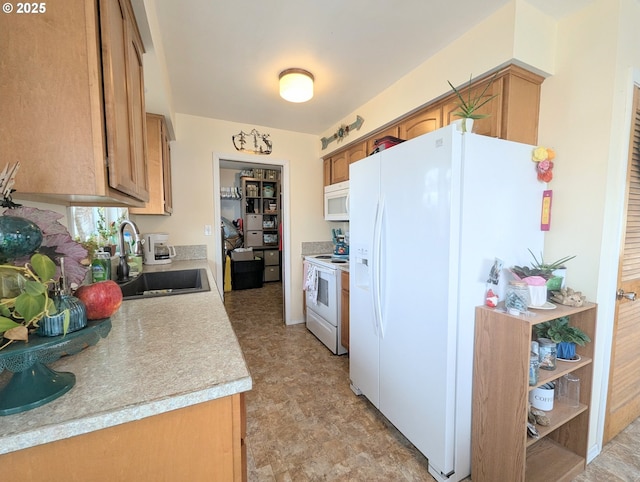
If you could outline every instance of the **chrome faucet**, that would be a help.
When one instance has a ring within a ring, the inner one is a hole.
[[[143,256],[142,242],[139,230],[137,226],[133,221],[127,220],[123,220],[120,225],[118,230],[119,234],[119,244],[120,258],[117,270],[117,281],[127,281],[129,278],[129,266],[127,262],[127,256],[124,238],[124,231],[128,225],[133,233],[135,242],[133,254],[139,256]]]

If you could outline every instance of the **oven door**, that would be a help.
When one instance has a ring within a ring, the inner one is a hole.
[[[311,266],[315,267],[317,271],[318,281],[317,298],[315,302],[309,291],[306,291],[306,306],[332,325],[337,327],[338,319],[338,308],[336,270],[324,268],[312,263]]]
[[[338,342],[338,331],[337,327],[330,324],[318,315],[311,309],[307,309],[306,324],[307,329],[317,337],[332,353],[337,354]]]

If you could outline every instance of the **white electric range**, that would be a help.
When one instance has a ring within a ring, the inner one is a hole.
[[[333,353],[339,355],[347,353],[347,349],[340,344],[341,328],[340,324],[341,296],[341,278],[338,267],[348,265],[348,257],[329,254],[316,255],[305,256],[305,275],[310,281],[315,279],[315,283],[308,283],[315,285],[316,289],[309,289],[305,290],[306,310],[306,327]]]

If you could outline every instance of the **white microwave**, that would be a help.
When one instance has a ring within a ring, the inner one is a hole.
[[[328,221],[349,221],[349,211],[348,207],[349,199],[349,181],[345,181],[338,183],[329,185],[324,187],[324,218]]]

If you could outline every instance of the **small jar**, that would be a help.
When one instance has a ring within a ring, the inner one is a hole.
[[[556,358],[557,348],[556,343],[546,338],[538,338],[539,348],[539,364],[540,368],[547,370],[555,370],[556,366]]]
[[[513,310],[519,312],[526,312],[530,302],[530,297],[528,287],[526,283],[518,281],[510,281],[506,289],[505,298],[505,307],[508,313]]]
[[[534,386],[538,383],[539,367],[539,356],[537,353],[531,352],[530,355],[529,378],[529,385]]]

